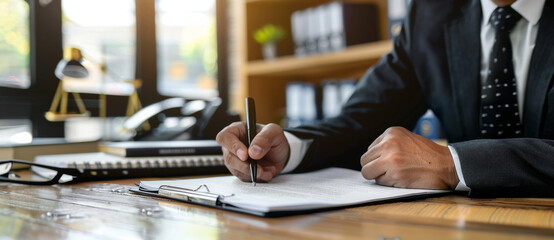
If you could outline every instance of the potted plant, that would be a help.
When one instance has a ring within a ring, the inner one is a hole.
[[[283,39],[285,35],[285,30],[281,27],[271,24],[266,24],[261,28],[256,31],[253,36],[256,42],[262,45],[262,54],[265,59],[274,59],[276,56],[276,42]]]

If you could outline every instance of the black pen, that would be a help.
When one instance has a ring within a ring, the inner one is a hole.
[[[256,133],[256,121],[255,104],[253,99],[249,97],[248,96],[245,100],[246,110],[246,120],[247,142],[247,148],[249,148],[254,137],[255,137]],[[253,160],[249,155],[248,158],[251,178],[252,181],[254,186],[256,185],[257,171],[257,164],[255,160]]]

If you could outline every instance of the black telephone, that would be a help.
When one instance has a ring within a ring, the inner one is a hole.
[[[211,100],[186,100],[182,98],[170,98],[150,105],[140,110],[128,119],[123,125],[124,129],[136,132],[132,140],[139,141],[183,140],[202,139],[215,139],[215,137],[220,130],[229,124],[236,121],[240,121],[240,116],[237,114],[231,114],[222,108],[222,101],[219,97]],[[175,111],[175,109],[180,109],[180,115],[170,117],[166,116],[166,112]],[[152,122],[153,127],[149,127]]]

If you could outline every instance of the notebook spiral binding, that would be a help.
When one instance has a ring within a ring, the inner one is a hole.
[[[65,177],[62,182],[73,181],[71,182],[103,179],[136,178],[143,177],[160,177],[201,175],[212,174],[229,173],[224,164],[223,155],[207,155],[148,157],[126,157],[128,158],[108,156],[104,154],[100,155],[90,155],[78,155],[85,157],[80,158],[74,154],[75,158],[59,158],[57,161],[52,158],[50,164],[61,167],[65,167],[76,168],[82,170],[82,174],[78,178],[73,178],[69,176]],[[50,173],[42,173],[39,169],[33,169],[34,172],[43,176]]]
[[[126,159],[113,162],[93,161],[78,162],[76,161],[67,164],[72,167],[84,169],[94,169],[98,170],[124,168],[134,169],[147,168],[176,168],[199,167],[207,167],[224,166],[223,156],[219,155],[204,155],[200,156],[174,157],[168,157],[158,158],[158,157],[134,159]]]
[[[84,162],[80,163],[74,162],[68,165],[85,170],[79,179],[86,180],[93,178],[119,178],[142,177],[188,176],[193,175],[227,173],[228,171],[224,164],[223,156],[219,155],[205,155],[198,156],[151,158],[127,159],[114,162]]]

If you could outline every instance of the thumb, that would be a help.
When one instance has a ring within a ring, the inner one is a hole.
[[[248,149],[248,153],[251,158],[258,160],[262,158],[270,151],[272,147],[276,146],[282,142],[284,135],[281,127],[275,124],[269,124],[262,127],[261,131],[255,136],[249,148]]]

